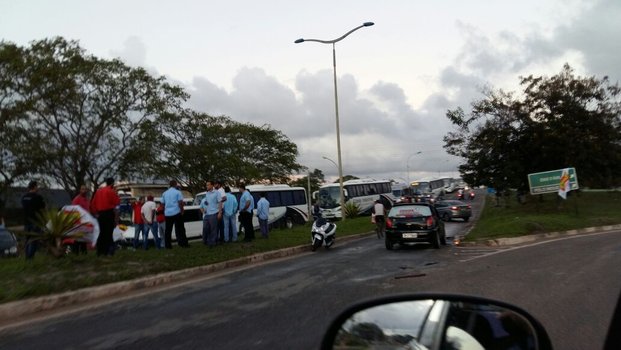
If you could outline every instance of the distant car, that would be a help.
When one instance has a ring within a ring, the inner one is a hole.
[[[397,203],[389,210],[386,220],[386,224],[385,245],[387,250],[392,250],[395,244],[428,243],[437,249],[446,244],[446,240],[444,224],[433,205],[426,203]]]
[[[435,203],[435,207],[438,212],[439,216],[445,221],[451,221],[452,219],[459,218],[468,221],[472,214],[471,206],[461,201],[457,200],[443,200]]]
[[[9,230],[2,226],[0,226],[0,256],[4,257],[7,256],[17,256],[17,241],[15,235],[9,231]]]

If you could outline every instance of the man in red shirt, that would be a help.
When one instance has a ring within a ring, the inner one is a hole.
[[[142,207],[144,203],[144,197],[140,197],[136,200],[133,200],[131,204],[133,211],[134,234],[133,245],[134,249],[137,249],[139,246],[139,241],[141,234],[145,242],[144,244],[146,248],[146,241],[147,237],[145,237],[145,231],[146,233],[144,221],[142,217]]]
[[[114,187],[114,178],[107,178],[105,187],[101,188],[95,192],[93,200],[91,204],[92,213],[97,217],[100,228],[100,233],[97,242],[97,256],[106,255],[113,256],[115,248],[113,238],[113,232],[115,227],[119,221],[119,211],[120,199]]]

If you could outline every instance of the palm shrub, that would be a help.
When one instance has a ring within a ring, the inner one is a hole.
[[[353,218],[359,216],[360,212],[360,208],[359,207],[356,203],[352,202],[346,202],[345,205],[343,209],[343,214],[345,218]]]
[[[76,211],[68,211],[53,209],[41,211],[37,216],[37,220],[35,224],[40,230],[38,233],[34,232],[23,233],[29,237],[29,239],[38,241],[52,256],[59,258],[65,255],[65,250],[63,246],[63,239],[68,238],[80,238],[85,234],[79,229],[86,224],[80,221],[80,213]]]

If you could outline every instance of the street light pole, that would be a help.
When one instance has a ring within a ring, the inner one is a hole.
[[[334,165],[337,169],[338,171],[338,166],[336,162],[335,162],[331,159],[327,157],[323,156],[322,157],[322,158],[329,161],[334,164]]]
[[[345,220],[344,209],[345,205],[343,180],[342,161],[341,153],[340,134],[339,112],[338,105],[337,80],[336,65],[336,58],[335,43],[340,41],[355,31],[362,28],[374,25],[374,22],[366,22],[361,25],[352,29],[337,39],[330,40],[310,39],[305,39],[301,38],[294,41],[295,44],[307,41],[311,41],[328,44],[332,44],[333,48],[333,66],[334,88],[335,109],[336,121],[337,150],[338,156],[338,166],[340,190],[340,204],[342,216],[342,220]]]
[[[406,168],[408,181],[408,187],[410,184],[410,178],[409,173],[410,175],[409,166],[409,161],[412,156],[417,155],[423,153],[420,151],[417,152],[412,154],[408,157],[406,164]]]

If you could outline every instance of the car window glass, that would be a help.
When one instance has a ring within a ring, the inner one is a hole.
[[[398,206],[392,208],[389,213],[389,216],[394,217],[400,217],[405,218],[409,217],[430,216],[432,213],[430,207],[426,206]]]

